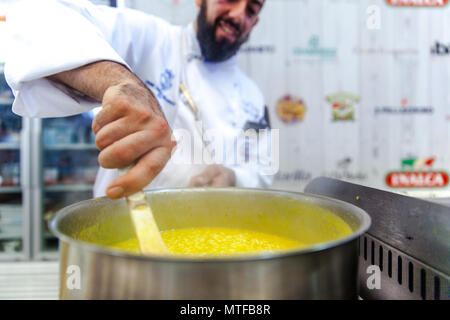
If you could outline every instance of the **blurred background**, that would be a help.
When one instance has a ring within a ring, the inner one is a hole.
[[[280,129],[280,167],[273,188],[300,191],[316,176],[327,176],[373,187],[423,197],[449,197],[448,176],[450,161],[450,89],[450,6],[447,1],[367,0],[267,0],[258,25],[240,52],[239,65],[261,88],[269,111],[272,128]],[[0,260],[37,260],[56,259],[58,242],[47,230],[46,223],[55,211],[69,204],[92,197],[92,187],[97,167],[97,152],[90,128],[93,112],[62,119],[23,119],[11,113],[12,95],[3,77],[3,64],[0,63]],[[126,6],[159,16],[175,24],[184,25],[196,19],[197,9],[193,0],[129,0],[125,1],[92,1],[99,4]],[[0,43],[4,35],[9,1],[1,0],[0,5]],[[0,45],[0,62],[3,58]]]

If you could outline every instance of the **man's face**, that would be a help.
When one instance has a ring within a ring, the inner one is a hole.
[[[196,4],[200,6],[200,12],[197,18],[197,35],[203,55],[207,61],[214,62],[220,62],[226,60],[235,54],[243,43],[246,42],[251,31],[258,21],[258,16],[265,0],[196,0]]]

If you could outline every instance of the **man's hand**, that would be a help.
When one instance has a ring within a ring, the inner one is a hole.
[[[163,168],[170,158],[175,143],[171,138],[171,131],[162,113],[159,109],[157,101],[147,89],[133,83],[115,85],[107,89],[103,97],[102,109],[95,118],[91,126],[96,136],[96,145],[101,151],[98,158],[100,165],[104,168],[122,168],[134,163],[134,167],[126,174],[118,178],[108,186],[106,193],[109,198],[115,199],[132,194],[140,190],[150,183]]]
[[[90,97],[102,102],[102,109],[92,122],[92,128],[96,136],[96,145],[101,151],[98,158],[100,165],[105,168],[122,168],[135,164],[129,172],[113,181],[106,190],[106,195],[111,199],[117,199],[134,193],[147,186],[163,168],[170,158],[172,151],[176,143],[171,138],[171,131],[156,99],[151,92],[136,76],[123,66],[114,62],[106,61],[100,61],[75,69],[59,73],[49,77],[50,80],[62,83]]]
[[[194,187],[208,186],[219,187],[227,187],[236,185],[236,177],[234,171],[230,169],[220,165],[215,164],[213,165],[209,165],[202,173],[198,175],[193,177],[190,182],[189,186]]]

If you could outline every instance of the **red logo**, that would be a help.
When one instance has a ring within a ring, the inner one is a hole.
[[[0,22],[6,22],[6,16],[0,16]]]
[[[447,173],[441,171],[407,172],[403,172],[392,172],[387,175],[386,180],[387,185],[393,188],[440,188],[444,187],[448,185],[449,179]]]
[[[392,6],[396,6],[415,7],[441,7],[447,5],[448,1],[449,0],[386,0],[387,3]]]
[[[402,100],[401,98],[401,103],[402,107],[406,107],[408,104],[408,99],[407,98],[403,98]]]

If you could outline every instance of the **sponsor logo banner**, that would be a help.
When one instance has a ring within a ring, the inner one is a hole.
[[[368,179],[368,175],[365,173],[352,171],[350,167],[353,162],[353,158],[347,157],[340,160],[336,163],[336,170],[328,172],[325,172],[325,176],[332,178],[343,180],[348,180],[362,182]]]
[[[401,165],[402,169],[406,170],[407,169],[421,170],[426,169],[431,169],[435,161],[435,157],[432,157],[428,158],[406,158],[401,160]]]
[[[450,43],[448,44],[447,45],[438,41],[434,41],[436,42],[431,46],[431,50],[430,51],[432,56],[446,56],[450,55]]]
[[[449,0],[386,0],[387,4],[391,5],[392,6],[397,6],[416,7],[441,7],[447,5],[448,1]]]
[[[401,100],[401,106],[376,106],[374,111],[375,115],[381,115],[385,114],[390,115],[405,115],[426,114],[431,115],[434,111],[433,107],[429,106],[408,106],[408,101],[406,98]]]
[[[293,50],[293,54],[296,56],[312,57],[327,58],[333,58],[337,56],[337,48],[329,48],[321,46],[319,37],[316,35],[312,35],[308,42],[308,47],[305,48],[301,47],[295,47]]]
[[[355,47],[353,50],[354,53],[360,55],[390,55],[397,56],[414,55],[418,55],[419,51],[418,49],[412,48],[395,49],[393,48],[367,48]]]
[[[448,185],[449,181],[449,177],[446,172],[438,170],[432,170],[432,167],[435,161],[435,157],[431,157],[427,158],[406,158],[401,160],[401,165],[402,171],[396,171],[388,173],[386,177],[386,184],[392,188],[442,188]]]
[[[267,53],[272,54],[276,52],[276,47],[273,45],[246,45],[248,46],[244,46],[240,49],[240,53],[250,54],[254,53],[256,54],[260,54]]]
[[[353,121],[354,119],[355,108],[355,104],[359,103],[360,99],[358,95],[346,92],[335,92],[337,93],[330,94],[326,96],[326,100],[331,104],[332,112],[332,117],[333,121]]]
[[[297,98],[290,95],[286,95],[277,101],[277,114],[279,119],[285,123],[295,123],[301,121],[303,121],[305,114],[307,110],[305,104],[301,98]]]
[[[278,181],[310,181],[312,178],[312,174],[303,170],[295,170],[297,171],[289,172],[285,172],[279,171],[275,176],[275,180]]]
[[[386,180],[387,185],[393,188],[440,188],[444,187],[448,185],[449,178],[447,173],[442,171],[438,171],[434,172],[392,172],[387,175]]]

